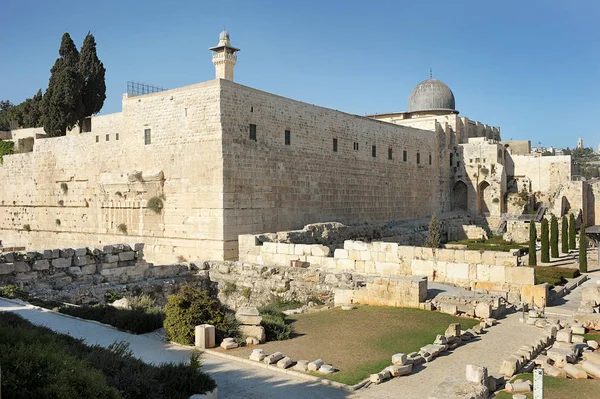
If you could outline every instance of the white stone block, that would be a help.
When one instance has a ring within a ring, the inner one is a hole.
[[[263,359],[263,362],[266,364],[272,364],[277,363],[277,362],[285,357],[281,352],[276,352],[272,354],[267,356]]]
[[[281,369],[285,369],[290,367],[293,363],[293,360],[289,357],[286,356],[278,361],[277,363],[277,367]]]
[[[308,371],[317,371],[324,363],[322,359],[318,359],[311,362],[309,362],[307,367],[308,369]]]
[[[334,253],[334,257],[338,259],[348,259],[348,250],[344,249],[335,249]]]
[[[250,355],[249,358],[250,360],[259,362],[263,361],[266,356],[263,350],[264,349],[254,349]]]
[[[481,366],[472,364],[468,364],[466,367],[466,380],[470,382],[474,382],[479,383],[483,385],[486,385],[488,377],[488,371],[486,367]]]
[[[208,324],[203,324],[201,325],[195,326],[195,345],[196,347],[205,349],[209,348],[213,348],[216,346],[215,341],[215,326]]]
[[[405,365],[407,362],[407,355],[403,353],[399,353],[392,355],[392,364],[395,365]]]

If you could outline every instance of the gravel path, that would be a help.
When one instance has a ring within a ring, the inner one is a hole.
[[[204,365],[202,369],[213,377],[217,382],[219,398],[257,399],[262,398],[287,398],[291,399],[326,398],[340,399],[349,397],[349,392],[291,376],[281,373],[225,359],[206,353],[203,356]],[[149,363],[174,362],[183,362],[189,360],[191,352],[190,348],[159,342],[147,337],[125,333],[96,323],[71,318],[54,312],[43,310],[27,305],[20,305],[0,299],[0,311],[10,311],[18,314],[35,324],[45,326],[55,331],[83,339],[89,344],[98,344],[105,347],[115,341],[125,341],[130,343],[130,347],[136,356]]]

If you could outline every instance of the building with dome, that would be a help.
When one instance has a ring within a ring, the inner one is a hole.
[[[99,245],[130,240],[146,243],[146,257],[156,262],[172,262],[179,257],[189,259],[237,259],[238,235],[298,229],[309,223],[337,221],[348,224],[382,223],[431,217],[434,213],[458,211],[483,217],[492,229],[501,223],[503,215],[518,205],[511,205],[509,193],[544,191],[545,199],[564,198],[572,209],[583,201],[565,189],[570,179],[570,157],[530,157],[527,142],[500,142],[500,129],[459,116],[454,95],[444,82],[431,78],[419,83],[408,97],[407,111],[360,116],[296,101],[233,82],[238,49],[232,46],[229,33],[223,31],[216,46],[211,47],[216,79],[180,88],[141,95],[132,92],[123,96],[121,113],[91,117],[91,132],[70,131],[65,137],[45,138],[42,129],[25,129],[9,133],[14,141],[36,138],[29,151],[4,157],[0,175],[6,189],[0,191],[0,232],[5,245],[45,248],[63,245]]]

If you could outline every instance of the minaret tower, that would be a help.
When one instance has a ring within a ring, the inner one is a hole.
[[[234,75],[233,70],[238,58],[234,53],[241,50],[232,46],[231,47],[229,34],[225,29],[220,33],[218,45],[210,48],[214,52],[212,58],[216,71],[216,79],[224,79],[234,81]]]
[[[577,148],[577,149],[581,149],[584,148],[583,145],[583,140],[581,136],[580,136],[578,141]]]

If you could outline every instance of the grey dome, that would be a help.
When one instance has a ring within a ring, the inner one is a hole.
[[[455,99],[453,93],[447,85],[438,80],[430,78],[418,84],[411,93],[408,100],[408,112],[431,111],[448,111],[456,113],[455,106]]]
[[[230,40],[229,34],[225,29],[220,33],[219,40]]]

